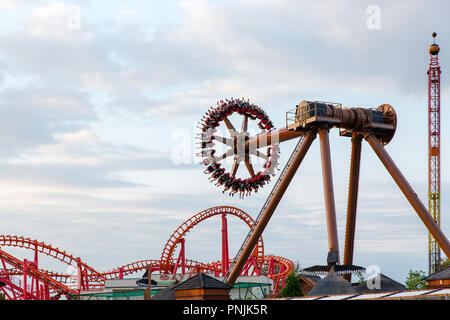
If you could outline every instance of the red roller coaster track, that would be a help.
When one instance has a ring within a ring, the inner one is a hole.
[[[211,208],[196,214],[184,222],[172,233],[163,249],[160,260],[144,260],[133,262],[106,272],[100,272],[89,266],[79,258],[51,245],[24,237],[5,235],[0,235],[0,279],[0,290],[8,300],[54,300],[64,296],[68,299],[74,298],[82,291],[102,290],[106,280],[123,278],[138,272],[144,272],[149,269],[153,272],[168,274],[175,274],[179,270],[183,273],[193,273],[204,272],[213,273],[217,276],[224,275],[233,260],[228,259],[227,215],[238,217],[247,224],[250,229],[254,221],[248,214],[237,208],[224,206]],[[185,235],[201,222],[215,216],[222,216],[222,260],[209,263],[205,263],[184,258]],[[241,273],[243,275],[259,275],[263,272],[274,281],[274,293],[284,286],[284,281],[288,274],[295,269],[293,262],[285,258],[276,256],[264,256],[263,238],[260,238],[255,249]],[[43,254],[76,269],[78,275],[58,273],[38,268],[38,254]],[[21,260],[4,251],[5,247],[21,248],[34,251],[34,261]],[[180,244],[181,248],[177,259],[173,258],[176,249]]]
[[[181,224],[172,234],[166,244],[162,252],[161,259],[161,268],[163,272],[169,272],[170,268],[170,261],[177,246],[180,242],[190,230],[201,222],[211,217],[219,215],[224,217],[227,215],[232,215],[239,218],[247,224],[249,228],[253,225],[254,221],[248,214],[241,210],[233,207],[220,206],[207,209],[193,216]],[[256,259],[259,269],[262,266],[264,254],[264,247],[262,238],[261,236],[254,251],[253,255]],[[222,247],[222,251],[227,250],[227,241],[223,238]],[[226,223],[223,221],[222,232],[226,232],[227,230]],[[229,261],[221,261],[225,263],[227,269]],[[228,270],[221,270],[222,272],[226,272]],[[227,260],[222,257],[222,260]]]

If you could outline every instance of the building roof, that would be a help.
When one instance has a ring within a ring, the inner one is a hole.
[[[173,284],[172,286],[165,288],[157,292],[151,299],[154,300],[175,300],[174,292],[173,288],[174,286]]]
[[[207,275],[203,273],[199,273],[191,278],[175,286],[174,285],[174,290],[179,290],[200,289],[231,289],[232,286],[216,279]]]
[[[377,286],[374,287],[376,288],[370,289],[367,284],[367,283],[371,281],[369,280],[359,285],[355,286],[356,291],[359,293],[369,293],[388,292],[401,291],[406,290],[406,287],[402,284],[382,274],[380,274],[380,280],[379,287]],[[374,280],[374,285],[378,285],[377,284]]]
[[[424,279],[425,281],[442,280],[449,280],[450,278],[450,266],[447,266],[447,267],[431,275]]]
[[[315,283],[319,282],[322,278],[319,276],[315,275],[311,275],[303,274],[305,275],[301,275],[304,277]]]
[[[296,277],[301,281],[303,281],[313,287],[315,284],[321,280],[321,277],[316,275],[302,274],[300,274]]]
[[[353,286],[346,280],[339,276],[332,269],[326,276],[317,283],[307,295],[308,296],[317,296],[330,295],[351,294],[356,294],[357,292]]]
[[[279,300],[448,300],[450,297],[450,289],[439,289],[437,290],[426,290],[393,292],[375,293],[336,295],[327,295],[311,297],[306,297],[284,298]]]

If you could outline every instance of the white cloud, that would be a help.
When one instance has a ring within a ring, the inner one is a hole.
[[[81,14],[80,7],[72,4],[54,1],[38,7],[31,13],[29,21],[28,30],[31,36],[42,38],[48,37],[53,38],[55,37],[61,40],[67,40],[71,38],[74,31],[75,30],[81,29]]]
[[[26,2],[26,0],[2,0],[0,3],[0,8],[9,8],[15,6],[20,5]]]

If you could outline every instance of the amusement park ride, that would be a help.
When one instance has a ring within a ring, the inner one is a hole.
[[[333,268],[350,281],[352,272],[359,269],[353,263],[361,155],[361,147],[364,139],[368,143],[392,177],[430,233],[430,267],[435,265],[441,250],[450,258],[450,243],[439,227],[439,170],[431,170],[439,167],[439,78],[440,70],[437,61],[438,46],[429,48],[432,56],[429,73],[430,149],[430,212],[426,209],[384,147],[393,139],[397,125],[397,116],[393,107],[385,103],[374,109],[344,107],[340,104],[314,101],[301,101],[294,110],[286,112],[286,127],[275,129],[267,114],[257,106],[242,99],[221,100],[216,107],[211,107],[200,122],[199,147],[206,174],[210,175],[210,180],[232,196],[238,194],[242,198],[251,194],[270,182],[277,169],[281,142],[298,139],[297,144],[255,220],[242,210],[232,207],[221,206],[208,209],[193,216],[180,225],[171,235],[162,251],[160,259],[137,261],[106,272],[99,272],[77,258],[48,244],[23,237],[0,235],[0,292],[9,300],[31,299],[42,300],[58,299],[63,296],[71,299],[86,291],[101,290],[108,279],[119,279],[137,272],[149,271],[169,275],[175,279],[178,273],[190,275],[201,272],[213,273],[216,277],[224,277],[225,283],[234,284],[240,275],[265,275],[274,281],[273,293],[277,293],[284,285],[285,278],[296,268],[290,260],[279,256],[265,255],[262,234],[313,142],[319,136],[320,144],[325,212],[328,240],[327,272]],[[334,128],[339,129],[339,136],[351,138],[351,158],[343,264],[340,260],[329,136],[329,131]],[[222,257],[220,261],[208,263],[185,259],[186,234],[201,222],[215,216],[221,216]],[[250,229],[234,259],[229,259],[227,215],[241,219]],[[39,267],[38,254],[44,254],[76,269],[77,275],[56,273]],[[34,252],[34,260],[21,260],[4,251],[5,247],[23,248]],[[240,130],[235,129],[231,119],[241,118]],[[248,127],[253,124],[261,131],[253,136]],[[238,175],[242,162],[245,166],[246,176]],[[231,168],[227,167],[227,159],[232,159]],[[225,135],[218,134],[219,129],[224,129]],[[173,258],[178,247],[178,258]],[[224,148],[223,153],[219,149],[219,145]],[[263,164],[257,168],[258,162]]]
[[[429,232],[446,255],[450,257],[450,243],[389,155],[385,148],[394,136],[396,130],[397,118],[394,108],[388,104],[384,104],[375,109],[353,108],[343,107],[339,104],[313,101],[303,101],[297,105],[295,110],[286,113],[286,127],[275,131],[270,127],[263,127],[262,119],[269,121],[259,108],[242,99],[232,99],[219,102],[217,107],[211,109],[202,121],[201,148],[205,157],[203,163],[207,166],[206,173],[210,173],[226,190],[231,189],[230,195],[237,193],[247,194],[260,188],[272,173],[270,160],[264,164],[265,171],[254,172],[251,155],[260,156],[259,149],[268,147],[274,149],[278,143],[294,139],[299,139],[297,146],[275,185],[254,224],[243,243],[225,277],[227,283],[234,284],[281,199],[314,140],[319,134],[325,207],[329,251],[327,259],[328,268],[340,268],[352,270],[356,218],[362,141],[366,140],[374,151],[427,228]],[[345,244],[343,266],[340,262],[329,138],[329,131],[333,128],[339,129],[340,136],[350,138],[352,144]],[[260,126],[264,132],[251,137],[246,130],[249,119],[260,122]],[[246,179],[235,178],[236,168],[243,160],[251,177]],[[216,157],[213,141],[219,141],[229,146],[229,150],[223,155]],[[235,113],[243,117],[241,130],[237,131],[227,117]],[[234,156],[232,172],[228,173],[222,168],[221,160]],[[214,135],[221,123],[225,124],[230,134],[229,138]]]

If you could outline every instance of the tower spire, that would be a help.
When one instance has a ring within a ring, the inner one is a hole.
[[[436,43],[436,35],[435,31],[432,35],[434,42],[429,48],[430,58],[430,63],[428,73],[428,140],[429,144],[428,153],[428,199],[429,201],[428,210],[436,224],[440,227],[440,101],[440,77],[441,71],[438,59],[440,48]],[[429,275],[440,270],[440,246],[429,232]]]

